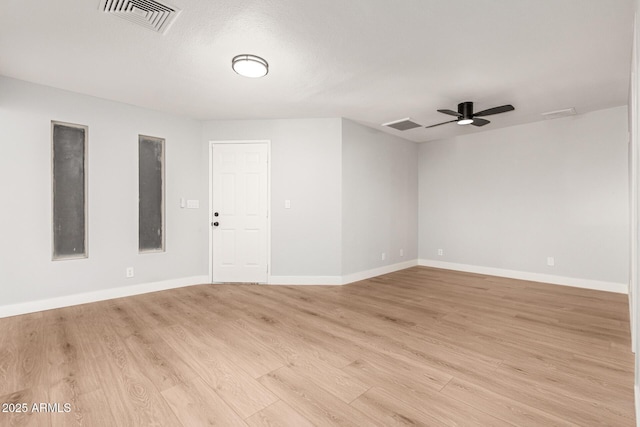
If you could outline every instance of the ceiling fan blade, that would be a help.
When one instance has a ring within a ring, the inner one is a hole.
[[[446,109],[439,109],[438,112],[450,115],[459,117],[463,115],[459,113],[452,110]]]
[[[502,106],[496,107],[484,110],[473,114],[474,117],[478,117],[492,115],[506,112],[511,111],[515,109],[512,105],[504,105]]]
[[[477,118],[473,118],[473,122],[471,124],[478,127],[483,126],[490,123],[490,121],[485,119]]]
[[[449,123],[457,122],[458,120],[459,119],[454,119],[456,120],[453,120],[437,124],[428,126],[425,126],[425,128],[430,128],[438,126]]]

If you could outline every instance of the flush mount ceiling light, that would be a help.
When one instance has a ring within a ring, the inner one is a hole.
[[[474,122],[474,120],[469,118],[465,118],[460,120],[459,121],[458,119],[457,124],[462,125],[466,125],[470,124]]]
[[[236,55],[232,60],[232,67],[235,72],[243,76],[253,78],[257,78],[265,76],[268,72],[268,64],[266,60],[257,56],[248,54]]]

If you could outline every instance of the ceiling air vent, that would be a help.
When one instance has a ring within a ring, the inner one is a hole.
[[[416,128],[422,126],[420,124],[416,123],[410,118],[406,118],[391,122],[382,124],[382,126],[390,127],[391,128],[402,131],[411,129]]]
[[[100,0],[99,10],[128,20],[150,30],[164,34],[182,11],[168,4],[153,0]]]
[[[575,115],[577,111],[573,107],[571,108],[547,112],[542,114],[543,117],[548,120]]]

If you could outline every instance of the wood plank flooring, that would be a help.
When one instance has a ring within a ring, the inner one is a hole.
[[[416,267],[341,287],[306,286],[202,285],[0,319],[0,404],[27,403],[27,413],[0,413],[0,426],[297,426],[365,426],[369,425],[492,426],[635,425],[633,400],[633,358],[631,354],[627,296],[623,295],[421,267]],[[34,403],[60,404],[41,412],[31,411]]]

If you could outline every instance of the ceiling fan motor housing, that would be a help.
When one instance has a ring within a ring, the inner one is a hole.
[[[466,119],[470,119],[473,118],[473,102],[463,102],[459,104],[458,105],[458,113],[462,115],[462,118]]]

